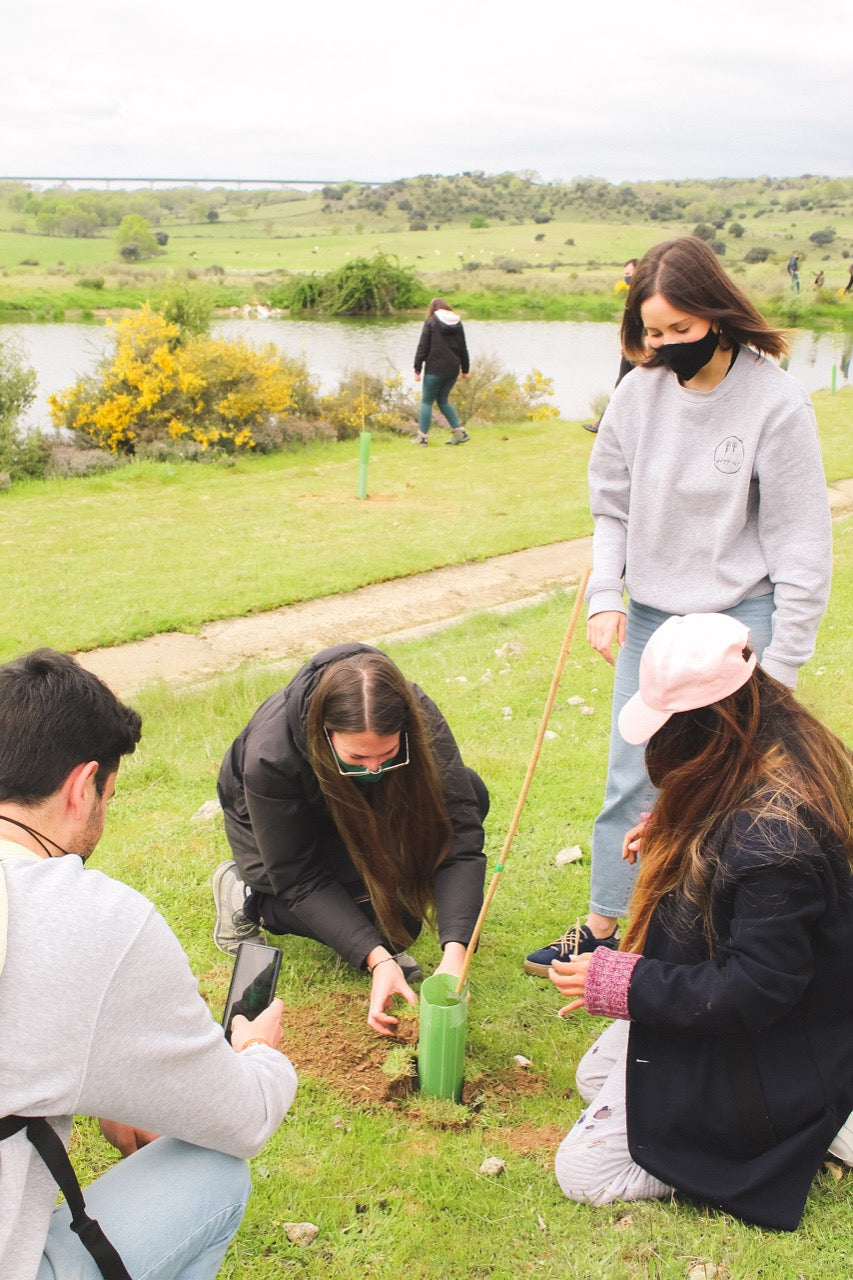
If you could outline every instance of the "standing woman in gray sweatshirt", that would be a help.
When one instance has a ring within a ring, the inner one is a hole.
[[[419,417],[419,429],[413,443],[427,446],[433,403],[437,405],[452,430],[451,438],[445,443],[455,445],[467,443],[471,437],[460,424],[458,417],[448,398],[460,374],[466,379],[469,372],[469,359],[464,331],[461,320],[444,299],[436,297],[431,300],[416,351],[414,365],[416,382],[420,382],[423,368],[423,386]]]
[[[527,956],[525,970],[546,977],[552,960],[604,946],[618,947],[617,922],[627,912],[635,871],[625,852],[654,797],[641,750],[622,741],[615,723],[622,707],[638,688],[640,655],[649,637],[672,614],[726,612],[750,627],[753,647],[765,671],[794,689],[799,667],[810,658],[830,590],[832,530],[814,412],[804,389],[774,362],[788,350],[782,332],[771,328],[722,269],[711,248],[694,236],[655,245],[640,262],[632,281],[621,330],[623,352],[638,366],[615,389],[596,438],[589,465],[590,506],[594,520],[593,569],[587,593],[589,643],[612,666],[616,651],[610,749],[604,805],[593,829],[590,912],[586,923]]]

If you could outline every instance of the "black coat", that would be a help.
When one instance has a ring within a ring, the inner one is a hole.
[[[287,685],[264,702],[225,755],[219,775],[218,791],[234,856],[244,881],[259,893],[272,894],[299,917],[308,934],[319,938],[354,965],[360,965],[370,950],[384,942],[374,924],[353,899],[367,894],[333,821],[308,758],[305,725],[308,706],[320,677],[328,664],[359,651],[377,652],[364,644],[342,644],[318,653]],[[435,874],[436,908],[440,942],[469,942],[482,900],[485,867],[483,822],[471,782],[451,732],[439,709],[416,684],[408,683],[426,717],[441,772],[445,802],[452,829],[451,849]]]
[[[450,377],[469,373],[469,357],[462,323],[449,324],[442,321],[436,313],[424,324],[416,351],[414,364],[415,372],[419,374],[423,368],[426,374]]]
[[[628,995],[630,1019],[626,1088],[629,1151],[636,1162],[659,1179],[705,1202],[760,1225],[793,1230],[798,1225],[813,1177],[828,1147],[853,1108],[853,875],[842,850],[802,822],[792,830],[785,823],[737,814],[723,845],[712,900],[715,953],[712,959],[700,928],[686,934],[672,926],[665,901],[654,915],[641,961],[634,968]]]

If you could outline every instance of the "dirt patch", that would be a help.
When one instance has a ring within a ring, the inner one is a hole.
[[[426,1118],[433,1127],[465,1128],[483,1107],[504,1104],[514,1098],[542,1093],[548,1085],[543,1076],[512,1063],[490,1077],[480,1075],[464,1082],[462,1102],[470,1113],[428,1115],[417,1106],[417,1079],[413,1076],[392,1076],[388,1074],[389,1059],[396,1047],[415,1054],[418,1035],[418,1016],[398,1009],[398,1034],[390,1038],[378,1037],[365,1023],[366,1000],[363,994],[331,992],[305,1008],[286,1007],[283,1019],[284,1048],[300,1075],[333,1091],[351,1106],[397,1108],[403,1099],[413,1100],[406,1110],[412,1119]],[[554,1150],[556,1129],[549,1127],[541,1130],[530,1128],[506,1131],[506,1142],[521,1154],[547,1148]]]

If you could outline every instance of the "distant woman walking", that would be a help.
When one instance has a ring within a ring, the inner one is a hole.
[[[443,298],[433,298],[430,304],[415,355],[414,365],[416,382],[420,382],[423,369],[423,385],[418,434],[413,442],[426,447],[434,402],[447,420],[452,430],[451,439],[445,443],[456,445],[466,443],[471,438],[462,426],[448,397],[460,374],[467,378],[469,370],[469,359],[463,325],[459,317]]]

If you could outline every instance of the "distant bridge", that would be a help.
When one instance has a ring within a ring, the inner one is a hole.
[[[8,175],[0,177],[0,182],[20,183],[51,187],[65,184],[76,187],[97,186],[109,189],[113,186],[124,188],[143,186],[151,188],[184,186],[245,188],[284,187],[320,187],[328,185],[337,185],[345,181],[351,181],[359,185],[380,185],[353,179],[259,178],[211,178],[147,177],[45,176]]]

